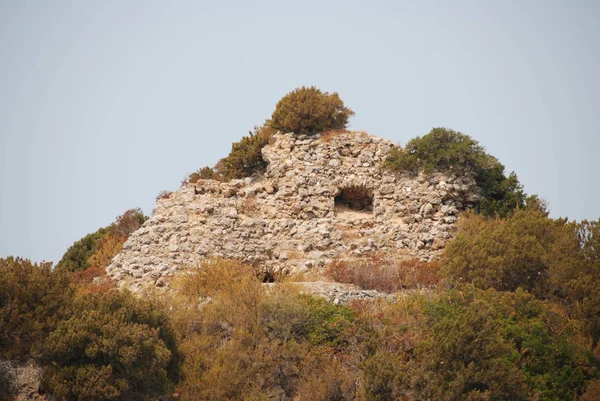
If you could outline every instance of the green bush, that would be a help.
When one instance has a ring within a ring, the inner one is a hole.
[[[101,228],[77,241],[68,249],[56,266],[57,269],[72,272],[78,272],[88,269],[90,266],[89,260],[97,251],[102,238],[109,236],[123,236],[127,238],[143,224],[149,218],[145,216],[140,208],[128,209],[124,214],[117,217],[114,223],[106,227]]]
[[[52,269],[50,263],[32,264],[29,260],[9,257],[0,259],[0,359],[17,359],[38,358],[43,352],[45,342],[50,332],[54,330],[61,320],[69,315],[74,290],[71,284],[71,277],[64,271]]]
[[[600,219],[595,221],[589,221],[585,220],[579,223],[573,222],[566,224],[562,227],[562,234],[554,245],[549,274],[549,286],[550,293],[562,302],[574,317],[583,321],[586,334],[590,336],[594,346],[599,346],[600,340]]]
[[[363,356],[357,400],[374,401],[406,399],[417,400],[535,400],[546,401],[571,400],[584,391],[587,383],[598,375],[598,370],[593,359],[585,348],[578,330],[578,322],[571,320],[558,305],[541,301],[521,290],[514,292],[499,292],[492,289],[482,290],[467,285],[457,289],[437,294],[407,295],[396,303],[370,306],[371,310],[360,316]]]
[[[262,148],[268,144],[270,139],[277,132],[270,125],[270,121],[268,120],[261,126],[257,126],[238,142],[233,143],[231,151],[228,156],[219,160],[214,167],[205,166],[197,171],[190,174],[181,182],[182,186],[194,183],[201,179],[211,179],[224,182],[227,182],[233,179],[240,179],[259,174],[265,171],[267,164],[262,155]]]
[[[266,169],[267,164],[262,155],[262,148],[268,144],[271,137],[275,134],[275,130],[271,127],[268,120],[263,126],[255,126],[253,131],[247,136],[243,137],[240,141],[232,144],[232,149],[229,155],[221,160],[216,164],[214,177],[224,181],[229,181],[232,179],[239,179],[252,176],[256,174],[261,173]]]
[[[48,353],[46,359],[48,369],[45,378],[48,387],[58,399],[69,400],[136,400],[149,395],[159,395],[172,390],[172,378],[176,376],[174,360],[177,354],[175,348],[175,338],[166,315],[149,301],[139,299],[127,292],[109,291],[97,295],[87,294],[76,299],[74,303],[74,312],[70,319],[63,321],[48,338]]]
[[[394,148],[390,151],[386,161],[386,167],[393,171],[404,171],[417,172],[420,168],[426,172],[454,170],[471,170],[475,172],[477,185],[482,191],[483,199],[478,207],[478,211],[485,215],[505,217],[517,208],[524,208],[526,199],[522,187],[514,173],[506,177],[504,173],[504,166],[494,157],[486,153],[483,147],[467,135],[445,128],[434,128],[427,135],[410,140],[404,149]]]
[[[464,216],[459,225],[459,231],[455,238],[447,244],[440,272],[442,277],[453,282],[471,283],[480,288],[493,288],[503,291],[513,291],[520,287],[540,295],[544,293],[552,258],[552,250],[554,242],[559,234],[559,228],[553,221],[540,212],[521,210],[506,219],[491,219],[472,214]]]
[[[417,352],[417,359],[423,362],[419,369],[432,372],[435,378],[432,382],[440,384],[431,388],[428,398],[445,400],[464,399],[534,399],[550,401],[571,400],[584,391],[586,382],[597,373],[589,356],[582,347],[578,345],[576,326],[557,305],[543,303],[524,291],[510,292],[482,291],[467,287],[444,294],[428,308],[427,313],[431,320],[431,341],[423,341]]]
[[[90,267],[88,260],[95,252],[101,238],[109,231],[109,227],[103,227],[92,233],[85,236],[81,239],[77,241],[68,249],[56,266],[57,269],[72,272],[83,271]]]
[[[337,93],[322,92],[314,86],[308,88],[303,86],[294,90],[286,95],[277,103],[276,108],[272,115],[271,126],[275,129],[284,132],[293,132],[297,134],[316,134],[327,130],[340,129],[346,128],[350,117],[354,115],[353,111],[345,106]]]

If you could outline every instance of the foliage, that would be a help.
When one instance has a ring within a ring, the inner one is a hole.
[[[140,208],[128,209],[123,215],[117,217],[115,223],[111,226],[111,230],[117,235],[128,237],[135,231],[141,227],[146,220],[148,220],[148,217],[144,215]]]
[[[522,291],[501,293],[491,289],[485,291],[470,287],[462,287],[427,299],[420,296],[405,297],[399,303],[370,306],[371,310],[361,313],[365,360],[361,363],[362,379],[357,394],[359,400],[433,399],[440,400],[526,400],[530,399],[549,400],[573,399],[584,391],[586,382],[597,375],[597,368],[578,340],[577,328],[557,305],[545,303]]]
[[[440,389],[430,388],[432,399],[522,399],[557,400],[572,399],[583,391],[586,380],[592,377],[595,369],[583,350],[572,336],[577,333],[564,312],[555,305],[545,304],[524,291],[499,293],[494,290],[483,291],[466,288],[445,294],[427,310],[431,323],[431,342],[424,341],[417,351],[417,357],[424,362],[420,367],[432,370],[442,385]]]
[[[104,227],[99,229],[95,232],[87,235],[73,244],[63,256],[56,266],[57,269],[72,272],[81,271],[90,267],[88,261],[95,251],[100,238],[102,238],[104,234],[108,232],[108,227]]]
[[[268,120],[263,126],[255,126],[253,131],[249,132],[249,135],[244,137],[238,142],[232,144],[232,148],[230,154],[218,162],[215,167],[215,172],[214,176],[224,181],[249,177],[264,171],[267,164],[262,156],[262,148],[268,144],[270,139],[276,132],[271,126]]]
[[[49,333],[55,329],[60,320],[69,314],[71,302],[74,291],[71,285],[69,275],[64,271],[51,269],[51,263],[32,264],[29,260],[9,257],[0,260],[0,359],[24,359],[32,357],[37,358],[43,351],[44,344]]]
[[[126,292],[110,291],[96,295],[86,294],[76,299],[74,303],[74,312],[70,319],[63,321],[48,339],[48,354],[46,358],[48,369],[46,377],[47,385],[58,399],[73,400],[129,400],[140,399],[144,396],[163,393],[171,387],[169,373],[174,375],[171,362],[176,356],[174,337],[167,316],[148,301],[141,300]]]
[[[485,215],[506,217],[514,210],[525,206],[526,197],[515,173],[511,173],[507,178],[504,173],[504,166],[494,157],[486,153],[483,147],[469,136],[446,128],[434,128],[427,135],[410,140],[404,149],[394,148],[389,152],[386,162],[386,167],[393,171],[406,171],[415,172],[422,168],[425,172],[455,170],[471,170],[475,172],[477,185],[482,191],[483,199],[478,207],[478,211]]]
[[[349,118],[354,115],[353,111],[345,106],[337,93],[322,92],[313,86],[307,88],[303,86],[292,91],[283,97],[277,104],[272,116],[271,126],[276,130],[284,132],[293,132],[297,134],[314,134],[329,130],[342,129],[346,128]]]
[[[301,295],[291,286],[283,284],[267,291],[249,267],[234,261],[214,260],[189,271],[175,284],[179,294],[171,303],[178,306],[173,313],[176,327],[180,327],[182,350],[186,357],[182,367],[183,379],[177,389],[183,400],[204,399],[216,400],[290,398],[302,391],[305,398],[310,394],[321,394],[313,376],[329,364],[331,356],[349,344],[353,313],[350,309],[333,305],[323,300]],[[334,372],[330,372],[330,376],[325,392],[336,394],[351,384],[349,380],[336,381]],[[349,374],[348,367],[338,365],[339,369]]]
[[[198,180],[203,179],[214,179],[219,180],[222,178],[217,173],[213,167],[205,166],[197,171],[189,174],[181,183],[182,187],[189,184],[195,184]]]
[[[354,284],[363,289],[371,289],[391,293],[404,289],[429,287],[437,284],[437,272],[440,264],[436,261],[430,262],[424,262],[417,259],[405,260],[393,260],[375,255],[365,260],[352,263],[340,260],[335,261],[326,268],[325,275],[337,282]]]
[[[157,195],[155,200],[157,202],[162,199],[169,199],[172,193],[171,191],[161,190]],[[185,185],[185,180],[183,183],[182,181],[182,185]]]
[[[122,243],[148,219],[139,208],[127,210],[125,213],[117,217],[114,223],[95,232],[87,235],[73,244],[67,251],[57,265],[56,268],[72,272],[76,272],[86,270],[91,266],[102,269],[109,265],[106,262],[108,258],[112,259],[120,250],[118,243]],[[110,252],[114,253],[110,257]]]
[[[118,234],[111,232],[109,232],[102,237],[99,241],[96,250],[88,260],[89,267],[101,270],[105,269],[109,265],[112,260],[120,251],[127,238],[125,235]]]
[[[495,218],[489,219],[479,215],[464,215],[459,224],[459,231],[455,238],[447,244],[440,274],[449,281],[471,283],[480,288],[513,291],[519,287],[539,293],[543,293],[552,259],[551,249],[559,233],[559,226],[539,211],[518,210],[511,218],[505,219]]]
[[[596,346],[600,340],[600,219],[596,221],[589,221],[585,220],[579,223],[567,223],[562,228],[562,234],[554,244],[551,264],[549,273],[550,293],[562,301],[566,308],[577,318],[585,322],[585,330]]]
[[[211,179],[219,181],[227,182],[233,179],[240,179],[263,173],[267,165],[266,161],[262,158],[262,148],[268,144],[270,139],[277,132],[270,126],[270,122],[268,119],[263,125],[254,127],[253,131],[250,131],[248,136],[245,136],[238,142],[233,143],[231,151],[228,156],[219,160],[214,167],[205,166],[197,171],[192,173],[181,182],[182,186],[195,183],[202,179]]]

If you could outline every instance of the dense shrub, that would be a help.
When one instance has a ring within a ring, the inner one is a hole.
[[[353,313],[350,309],[333,305],[323,300],[301,295],[291,286],[283,285],[267,290],[249,267],[234,261],[214,260],[188,272],[174,285],[179,291],[173,304],[178,305],[173,312],[177,327],[180,327],[182,350],[185,356],[182,368],[183,380],[177,389],[183,400],[207,399],[218,400],[249,399],[292,399],[302,387],[303,394],[321,394],[313,381],[308,379],[329,364],[333,354],[345,348],[350,343]],[[341,387],[349,385],[347,380],[337,383],[332,376],[328,382],[326,392],[339,392]]]
[[[163,394],[171,390],[172,384],[170,378],[176,375],[173,362],[176,356],[175,339],[166,315],[150,302],[139,299],[126,292],[111,291],[95,295],[87,294],[75,299],[73,315],[67,320],[61,322],[48,339],[48,354],[46,358],[48,369],[45,379],[49,388],[58,399],[69,400],[137,400],[149,395]]]
[[[358,400],[434,399],[439,400],[560,400],[573,399],[584,391],[586,382],[597,375],[597,367],[581,344],[576,325],[557,305],[545,303],[522,291],[504,293],[493,290],[479,290],[472,287],[463,287],[448,292],[426,297],[420,295],[404,296],[400,302],[393,304],[372,304],[359,314],[364,338],[362,342],[364,359],[361,365],[361,380],[357,395]]]
[[[9,257],[0,260],[0,359],[24,359],[32,357],[37,358],[42,354],[46,339],[50,332],[54,330],[60,321],[69,314],[74,290],[71,285],[70,276],[64,271],[51,269],[51,265],[46,263],[39,265],[24,259]]]
[[[444,294],[426,311],[431,320],[431,341],[424,341],[417,351],[417,358],[423,362],[419,367],[434,373],[437,384],[427,390],[432,399],[519,399],[560,400],[573,399],[584,390],[586,381],[596,374],[595,369],[584,349],[578,345],[576,328],[564,313],[555,305],[543,303],[523,291],[499,293],[493,290],[481,291],[466,288]]]
[[[229,155],[218,162],[215,167],[215,177],[228,182],[232,179],[238,179],[252,176],[256,174],[261,173],[265,170],[267,164],[262,156],[262,148],[267,145],[270,139],[277,132],[271,126],[268,120],[263,126],[255,126],[253,131],[249,132],[249,135],[242,138],[239,142],[233,143],[231,151]]]
[[[238,142],[233,143],[229,155],[219,160],[213,168],[207,166],[191,174],[182,181],[182,185],[194,183],[201,179],[213,179],[226,182],[235,179],[240,179],[260,174],[265,170],[267,164],[262,155],[262,149],[277,131],[292,132],[299,134],[314,134],[325,131],[342,129],[346,128],[349,118],[355,113],[343,104],[337,93],[330,94],[313,87],[308,88],[303,87],[290,92],[278,102],[271,119],[266,121],[263,125],[257,126]]]
[[[298,88],[289,93],[278,102],[272,116],[271,125],[274,129],[284,132],[293,132],[297,134],[315,134],[329,130],[342,129],[346,128],[349,118],[354,115],[353,111],[345,106],[337,93],[322,92],[314,86],[308,88],[304,87]]]
[[[89,268],[93,265],[98,268],[103,269],[107,266],[111,259],[120,251],[120,247],[131,234],[139,228],[148,219],[139,208],[127,210],[124,214],[117,217],[114,223],[95,232],[87,235],[73,244],[67,251],[59,262],[55,268],[73,272],[83,271]]]
[[[386,161],[386,167],[394,171],[410,171],[415,172],[421,169],[427,172],[453,170],[471,170],[475,172],[477,185],[482,191],[483,199],[477,208],[482,214],[492,216],[497,215],[504,217],[510,214],[515,208],[521,208],[525,206],[526,197],[518,180],[513,172],[507,178],[504,173],[504,166],[494,157],[486,153],[483,147],[467,135],[445,128],[434,128],[427,135],[410,140],[404,149],[393,148],[390,152]]]
[[[596,221],[583,221],[579,223],[572,222],[564,225],[561,230],[561,235],[554,244],[549,274],[549,290],[552,295],[558,298],[573,315],[585,323],[585,332],[592,338],[594,345],[599,346],[600,338],[600,219]]]
[[[56,266],[57,269],[72,272],[81,271],[89,268],[88,259],[92,256],[96,249],[99,241],[108,231],[108,227],[104,227],[99,229],[95,232],[87,235],[73,244],[63,256]]]
[[[268,144],[270,139],[277,132],[270,125],[270,120],[267,120],[263,125],[257,126],[238,142],[233,143],[231,151],[229,155],[219,160],[213,168],[206,166],[188,175],[182,182],[182,186],[195,183],[201,179],[210,179],[227,182],[233,179],[240,179],[263,173],[266,168],[267,164],[262,155],[262,148]]]
[[[459,224],[459,231],[456,237],[447,244],[441,270],[442,277],[457,282],[473,283],[477,287],[485,289],[490,288],[506,291],[513,291],[520,287],[540,294],[544,292],[552,257],[552,246],[559,233],[559,226],[540,212],[521,210],[508,219],[488,219],[476,214],[464,215]]]

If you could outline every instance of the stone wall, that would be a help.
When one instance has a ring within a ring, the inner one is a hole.
[[[473,173],[456,174],[438,173],[413,175],[406,173],[394,174],[381,168],[389,150],[395,145],[388,141],[363,133],[348,132],[322,136],[298,136],[291,134],[277,134],[263,150],[263,157],[269,163],[264,176],[225,183],[205,179],[182,187],[167,198],[158,200],[152,217],[132,235],[107,270],[110,276],[121,284],[135,289],[146,284],[165,285],[168,277],[182,267],[195,265],[203,259],[219,257],[240,259],[270,273],[302,271],[325,266],[337,258],[352,260],[376,253],[410,258],[435,259],[455,230],[454,226],[460,213],[472,207],[479,201]]]

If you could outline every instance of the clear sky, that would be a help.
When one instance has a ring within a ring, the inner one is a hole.
[[[297,86],[314,85],[326,91],[335,91],[356,114],[350,126],[403,144],[439,125],[470,134],[520,178],[528,193],[535,193],[550,202],[551,215],[580,220],[600,218],[600,43],[600,0],[418,1],[120,1],[52,1],[0,0],[0,257],[11,255],[56,262],[74,241],[110,223],[127,209],[138,206],[150,215],[158,191],[176,189],[185,175],[228,154],[231,144],[270,116],[278,99]]]

